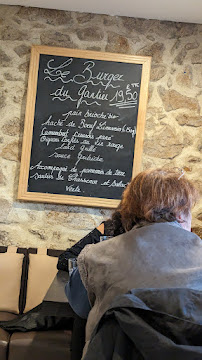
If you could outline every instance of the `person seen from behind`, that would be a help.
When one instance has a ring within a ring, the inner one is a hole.
[[[119,209],[122,225],[126,232],[107,241],[85,246],[78,257],[78,269],[83,283],[87,291],[88,297],[92,308],[88,316],[86,331],[86,350],[93,331],[101,318],[108,308],[115,297],[125,293],[132,289],[163,288],[186,288],[202,291],[202,241],[197,235],[191,232],[191,210],[198,198],[198,193],[194,186],[181,172],[174,170],[154,169],[156,170],[146,170],[138,174],[125,189]]]

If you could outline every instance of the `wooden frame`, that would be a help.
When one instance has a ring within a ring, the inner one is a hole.
[[[141,159],[143,148],[144,133],[148,92],[148,87],[150,74],[151,58],[147,57],[120,54],[91,51],[69,49],[44,46],[32,46],[28,86],[24,132],[19,183],[18,200],[62,204],[78,205],[96,207],[116,208],[121,200],[108,199],[68,195],[42,193],[36,192],[30,192],[27,190],[28,186],[28,182],[32,141],[32,137],[34,121],[35,105],[37,90],[37,84],[39,64],[40,54],[63,56],[88,59],[112,61],[138,64],[142,64],[142,72],[138,111],[134,158],[136,159],[134,167],[133,165],[132,178],[141,171]]]

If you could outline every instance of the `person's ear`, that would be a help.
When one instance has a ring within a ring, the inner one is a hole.
[[[180,223],[181,227],[188,231],[191,231],[191,222],[192,218],[191,213],[190,211],[188,214],[183,213],[179,213],[176,217],[177,221]]]
[[[176,220],[180,222],[183,222],[183,217],[181,213],[178,213],[176,216]]]

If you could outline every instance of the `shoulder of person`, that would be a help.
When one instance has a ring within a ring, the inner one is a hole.
[[[102,222],[96,229],[102,234],[104,234],[105,230],[105,222]]]
[[[86,245],[82,251],[80,253],[77,259],[77,260],[78,268],[82,262],[83,264],[87,258],[92,251],[95,247],[98,244],[90,244]]]

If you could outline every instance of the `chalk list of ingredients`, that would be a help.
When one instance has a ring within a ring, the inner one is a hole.
[[[40,58],[33,135],[28,187],[28,191],[35,192],[115,199],[120,199],[123,191],[131,178],[132,172],[136,131],[142,64],[136,64],[47,55],[41,55]]]

